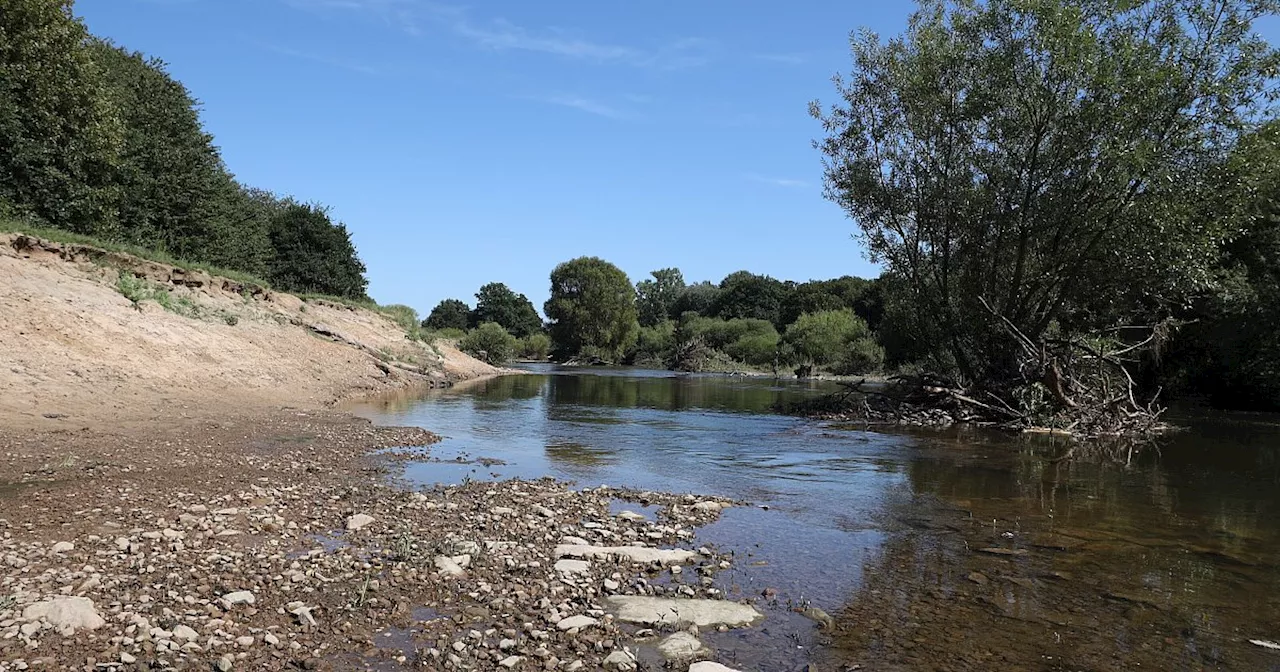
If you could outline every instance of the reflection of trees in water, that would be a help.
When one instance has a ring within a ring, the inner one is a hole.
[[[575,478],[584,479],[589,477],[600,469],[617,463],[618,459],[616,451],[573,442],[559,442],[550,444],[545,447],[546,458],[559,469]]]
[[[1125,667],[1265,669],[1276,662],[1244,641],[1280,619],[1280,571],[1273,560],[1280,551],[1276,533],[1275,436],[1259,451],[1256,440],[1227,445],[1217,436],[1190,433],[1169,437],[1157,451],[1145,451],[1124,465],[1100,457],[1104,452],[1078,451],[1075,460],[1050,461],[1061,450],[1038,442],[1009,443],[1004,446],[923,448],[924,457],[910,462],[907,472],[912,491],[888,502],[885,517],[901,523],[884,545],[878,559],[864,571],[865,583],[844,608],[837,652],[846,662],[915,668],[946,659],[954,669],[1111,669],[1123,660]],[[985,547],[1020,549],[1026,555],[1005,557],[975,551]]]
[[[758,412],[768,411],[781,401],[809,394],[807,388],[791,385],[777,386],[772,380],[747,378],[729,380],[722,378],[691,376],[652,377],[601,376],[595,375],[553,376],[550,387],[549,399],[553,404],[601,405],[625,408],[652,408],[664,410],[683,410],[697,408]]]

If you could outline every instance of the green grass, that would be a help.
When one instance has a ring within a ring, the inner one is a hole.
[[[114,242],[61,230],[35,226],[27,223],[4,219],[0,219],[0,233],[19,233],[60,243],[84,245],[101,249],[105,251],[131,255],[146,260],[169,265],[189,271],[202,271],[208,274],[227,278],[245,284],[270,288],[269,283],[261,278],[247,273],[219,267],[208,264],[175,258],[163,251],[125,243]]]

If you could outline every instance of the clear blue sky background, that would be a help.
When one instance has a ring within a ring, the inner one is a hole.
[[[809,100],[834,101],[831,75],[849,69],[848,34],[864,26],[885,35],[901,32],[913,4],[906,0],[856,1],[700,0],[693,2],[637,2],[488,0],[456,5],[420,0],[80,0],[75,7],[93,33],[162,59],[204,104],[203,117],[232,171],[246,184],[326,204],[346,223],[369,270],[370,294],[381,303],[407,303],[425,314],[442,298],[461,298],[472,304],[479,285],[501,280],[542,308],[554,264],[582,255],[598,255],[620,266],[635,282],[655,268],[677,266],[689,281],[714,280],[740,268],[792,280],[878,274],[851,236],[853,224],[821,196],[821,164],[810,143],[822,130],[806,113]]]

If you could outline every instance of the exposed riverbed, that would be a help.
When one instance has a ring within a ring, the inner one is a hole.
[[[382,399],[353,409],[384,424],[422,426],[447,437],[431,450],[432,462],[409,464],[406,476],[422,485],[550,476],[580,484],[715,495],[756,504],[727,510],[718,522],[699,530],[695,542],[738,553],[734,569],[716,578],[729,597],[755,597],[768,618],[757,627],[704,636],[721,661],[754,670],[794,670],[810,661],[828,670],[857,664],[866,669],[1113,669],[1141,666],[1162,669],[1280,669],[1280,653],[1250,641],[1280,640],[1280,519],[1280,423],[1267,417],[1193,418],[1190,429],[1135,452],[1087,447],[1061,462],[1066,444],[972,432],[879,433],[776,415],[769,411],[779,400],[828,391],[824,383],[611,370],[562,370],[539,366],[530,374],[474,382],[450,391]],[[831,613],[838,625],[826,631],[791,609],[813,606]]]

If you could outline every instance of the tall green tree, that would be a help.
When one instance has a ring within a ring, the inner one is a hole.
[[[366,299],[367,281],[364,276],[366,268],[359,258],[345,226],[332,221],[327,210],[323,206],[295,203],[285,204],[271,219],[270,239],[274,252],[271,268],[270,281],[276,286],[287,291],[325,294],[356,299]]]
[[[789,290],[786,284],[769,276],[755,274],[744,270],[735,272],[725,277],[719,285],[720,290],[711,308],[711,313],[715,316],[728,320],[733,319],[758,319],[767,320],[777,326],[780,321],[782,304]]]
[[[826,194],[856,220],[870,257],[903,281],[919,342],[931,344],[935,363],[953,366],[965,379],[988,382],[1016,380],[1019,347],[1002,320],[1036,342],[1051,333],[1076,334],[1163,312],[1210,284],[1219,242],[1233,234],[1222,222],[1197,219],[1193,199],[1258,111],[1277,65],[1276,53],[1252,31],[1255,19],[1278,9],[1272,0],[923,0],[903,36],[884,42],[868,32],[854,37],[852,74],[837,81],[842,103],[824,111],[816,102],[810,107],[827,134],[817,144],[825,158]]]
[[[649,327],[679,316],[674,311],[678,299],[685,288],[684,277],[677,267],[651,271],[652,278],[641,281],[636,285],[637,309],[641,326]]]
[[[85,44],[89,35],[80,21],[73,16],[71,0],[4,0],[0,7],[0,200],[53,226],[84,234],[118,238],[116,207],[118,195],[117,179],[122,130],[119,118],[105,90],[100,73]]]
[[[451,329],[466,330],[469,325],[471,310],[463,301],[455,299],[444,299],[434,307],[422,325],[430,329],[438,330]]]
[[[180,258],[197,260],[255,273],[264,273],[269,250],[267,225],[259,219],[247,216],[240,187],[226,171],[212,137],[201,126],[198,104],[184,85],[168,74],[163,61],[95,39],[88,44],[89,51],[102,73],[108,95],[118,111],[124,127],[124,139],[118,175],[120,237],[135,244],[166,251]]]
[[[720,291],[719,287],[708,281],[703,281],[685,286],[678,296],[671,310],[671,319],[678,319],[687,312],[695,312],[704,316],[710,316]]]
[[[551,274],[550,297],[543,308],[549,320],[554,353],[558,358],[565,359],[581,354],[594,354],[610,361],[621,361],[624,354],[636,339],[639,327],[635,302],[635,290],[625,273],[615,265],[596,257],[582,257],[558,265]]]
[[[470,319],[471,325],[475,326],[487,322],[497,323],[517,338],[524,338],[531,334],[542,330],[542,321],[533,305],[525,295],[516,293],[503,283],[490,283],[481,287],[476,295],[477,303]]]

